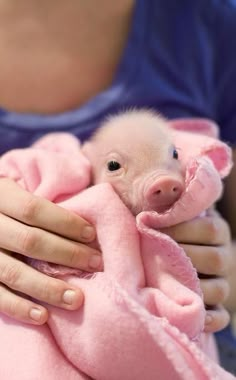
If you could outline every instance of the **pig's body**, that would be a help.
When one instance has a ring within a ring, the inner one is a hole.
[[[147,210],[154,210],[159,212],[163,212],[170,208],[173,204],[180,196],[183,190],[184,182],[184,178],[180,163],[178,159],[178,152],[172,140],[168,124],[161,116],[150,111],[131,111],[112,117],[106,121],[93,137],[90,142],[85,144],[83,151],[88,158],[92,166],[92,175],[94,184],[109,182],[129,209],[136,215],[142,211]]]

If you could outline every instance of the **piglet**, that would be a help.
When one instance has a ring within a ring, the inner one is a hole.
[[[93,184],[109,182],[128,208],[129,208],[134,215],[146,210],[154,210],[161,214],[169,209],[180,197],[184,187],[184,177],[178,157],[178,152],[172,141],[171,135],[167,121],[160,115],[151,111],[145,110],[133,110],[108,118],[93,136],[90,141],[84,144],[83,148],[83,152],[90,162],[92,166],[92,180]]]

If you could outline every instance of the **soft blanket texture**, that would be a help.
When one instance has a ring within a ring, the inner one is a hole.
[[[69,282],[80,287],[85,292],[84,306],[78,311],[70,312],[50,307],[50,318],[46,325],[38,327],[23,325],[1,315],[0,322],[0,379],[5,380],[65,380],[93,379],[100,380],[150,380],[163,379],[182,380],[231,379],[235,378],[225,371],[215,362],[216,354],[212,336],[203,333],[205,313],[198,277],[195,270],[182,249],[170,238],[161,232],[162,227],[169,226],[198,216],[220,197],[222,190],[221,178],[229,172],[231,164],[230,149],[214,137],[215,126],[206,121],[182,120],[170,123],[182,163],[186,170],[185,189],[181,197],[169,211],[161,215],[155,212],[142,212],[135,218],[124,205],[109,184],[101,184],[87,188],[90,184],[90,164],[82,154],[77,140],[69,134],[55,134],[46,136],[29,149],[11,151],[0,158],[0,175],[10,177],[24,188],[77,213],[96,225],[98,242],[104,258],[104,272],[92,275],[46,263],[32,262],[35,267],[54,276],[62,277]],[[203,132],[211,136],[204,136],[194,132],[199,125],[203,126]],[[190,124],[192,129],[191,133],[183,131]]]

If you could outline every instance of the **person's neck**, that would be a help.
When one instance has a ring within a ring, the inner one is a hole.
[[[22,0],[18,2],[14,0],[0,0],[0,54],[1,58],[0,67],[0,104],[9,109],[22,112],[34,112],[51,113],[60,111],[80,105],[110,84],[119,61],[127,38],[135,0],[121,0],[117,1],[101,0],[97,3],[91,0],[72,0],[68,1],[60,0]]]

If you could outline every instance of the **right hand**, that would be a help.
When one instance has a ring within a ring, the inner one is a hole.
[[[1,249],[0,254],[0,312],[20,321],[33,324],[42,324],[46,322],[48,317],[48,312],[45,307],[32,301],[27,297],[69,310],[79,309],[83,302],[83,295],[80,289],[74,287],[61,280],[52,278],[32,268],[14,256],[12,252],[22,255],[22,260],[25,256],[92,272],[102,270],[102,260],[100,252],[86,245],[95,239],[95,230],[89,223],[75,214],[56,205],[44,199],[31,194],[21,188],[11,179],[0,179],[0,245]]]
[[[215,210],[208,210],[206,216],[197,217],[189,221],[181,223],[175,226],[161,230],[178,242],[192,262],[199,275],[201,288],[203,293],[203,297],[207,312],[205,324],[205,332],[213,333],[226,327],[229,322],[229,314],[222,304],[229,294],[229,284],[228,275],[232,260],[231,239],[229,225]]]

